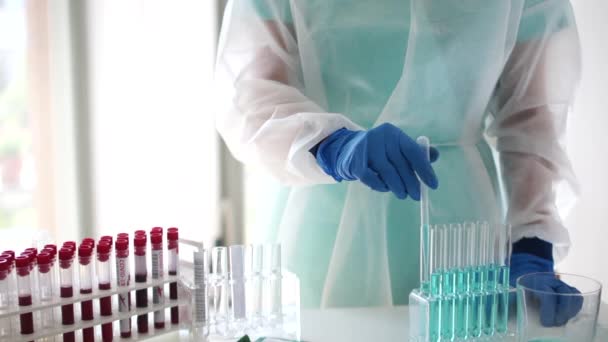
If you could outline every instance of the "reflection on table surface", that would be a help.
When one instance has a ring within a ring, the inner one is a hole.
[[[408,306],[398,306],[396,307],[359,308],[347,308],[315,310],[302,310],[301,320],[302,326],[302,337],[303,341],[326,342],[387,341],[407,341],[403,338],[408,336]],[[598,341],[608,341],[608,303],[601,303],[599,322]],[[156,342],[178,340],[178,333],[160,336],[149,340]]]

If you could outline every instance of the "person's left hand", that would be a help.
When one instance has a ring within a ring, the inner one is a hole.
[[[546,327],[552,327],[561,326],[565,324],[581,310],[583,302],[583,297],[575,295],[580,293],[580,291],[557,278],[555,274],[548,274],[544,275],[539,275],[534,284],[534,289],[540,291],[536,296],[540,304],[540,310],[541,324]],[[515,287],[517,278],[526,274],[542,272],[553,272],[553,262],[549,260],[527,253],[514,253],[511,258],[510,285]],[[571,294],[568,296],[564,296],[560,294]]]

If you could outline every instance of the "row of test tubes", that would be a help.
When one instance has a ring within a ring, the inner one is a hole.
[[[443,341],[470,340],[507,334],[508,314],[510,237],[510,229],[508,225],[483,222],[466,222],[462,223],[428,225],[428,281],[422,281],[420,292],[427,297],[429,302],[429,311],[428,334],[430,341]]]
[[[112,288],[129,287],[131,280],[129,249],[129,233],[119,233],[115,239],[111,236],[102,236],[98,241],[87,237],[79,244],[73,241],[64,242],[61,246],[47,244],[39,252],[37,248],[28,248],[20,256],[9,250],[0,254],[0,314],[13,311],[17,315],[0,317],[0,341],[17,336],[26,337],[40,331],[53,331],[58,325],[66,327],[68,331],[62,334],[62,340],[68,342],[76,340],[76,331],[78,326],[94,319],[95,312],[93,299],[86,299],[97,286],[97,291],[110,294],[100,298],[97,313],[103,317],[112,316]],[[139,230],[132,235],[135,283],[146,283],[148,279],[147,257],[148,235],[147,231]],[[149,234],[150,241],[151,279],[158,280],[164,278],[163,231],[162,227],[153,227]],[[168,228],[167,232],[168,274],[178,276],[178,228]],[[123,291],[117,295],[119,313],[132,311],[130,292]],[[135,291],[135,307],[148,308],[148,287]],[[114,334],[113,322],[101,324],[101,340],[112,341]],[[120,319],[119,328],[121,338],[131,337],[131,318]],[[152,304],[163,304],[164,286],[153,286],[152,293]],[[153,320],[156,329],[163,329],[165,322],[165,310],[154,311]],[[148,314],[137,316],[138,333],[148,333]],[[96,336],[94,327],[86,327],[81,330],[82,342],[94,341]],[[170,299],[177,299],[177,281],[168,284]],[[170,307],[171,324],[179,323],[178,307]],[[78,293],[85,298],[74,304],[72,298]],[[66,305],[53,305],[64,301]]]
[[[228,338],[246,335],[254,336],[274,333],[282,329],[283,315],[281,256],[281,246],[277,244],[265,244],[263,245],[237,245],[207,249],[194,255],[194,279],[196,286],[194,293],[194,301],[195,305],[193,321],[195,329],[199,328],[206,335]]]

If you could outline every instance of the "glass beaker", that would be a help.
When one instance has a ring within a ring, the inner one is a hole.
[[[601,284],[597,281],[583,276],[546,272],[525,275],[517,279],[517,334],[519,342],[587,342],[593,341],[595,336],[599,307],[601,299]]]

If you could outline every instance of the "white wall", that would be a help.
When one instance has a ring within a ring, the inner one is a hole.
[[[559,270],[589,276],[601,281],[605,287],[608,286],[608,132],[608,94],[607,90],[608,75],[608,0],[572,0],[581,39],[583,58],[583,76],[572,115],[568,143],[569,153],[582,188],[581,197],[577,205],[567,219],[567,224],[571,232],[572,246],[570,254],[559,266]],[[603,299],[608,301],[608,290],[603,292]]]
[[[181,0],[171,4],[161,0],[105,0],[92,2],[91,23],[92,44],[90,54],[92,58],[92,115],[94,200],[97,232],[106,234],[162,226],[179,226],[183,236],[209,243],[216,237],[218,212],[218,149],[213,116],[209,104],[217,21],[215,1]]]

